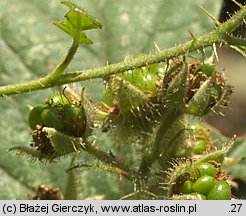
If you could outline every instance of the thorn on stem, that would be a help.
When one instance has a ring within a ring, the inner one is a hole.
[[[159,53],[161,50],[158,45],[154,42],[154,46]]]
[[[219,62],[219,59],[217,51],[216,44],[214,42],[213,45],[214,54],[216,58],[217,62]]]
[[[238,6],[238,7],[243,8],[244,6],[235,0],[230,0]]]
[[[221,24],[212,14],[201,5],[199,4],[198,6],[213,20],[215,22],[216,26],[220,26]]]
[[[187,30],[191,36],[193,40],[196,40],[197,38],[194,33],[190,30],[189,29]]]

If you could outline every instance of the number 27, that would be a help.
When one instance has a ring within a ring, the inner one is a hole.
[[[232,210],[229,211],[232,212],[240,212],[240,208],[242,207],[242,204],[231,204]]]

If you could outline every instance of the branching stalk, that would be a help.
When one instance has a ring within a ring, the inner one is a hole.
[[[61,60],[61,61],[53,71],[48,75],[44,78],[44,82],[49,84],[56,83],[56,82],[60,77],[61,75],[68,66],[72,60],[79,46],[78,40],[77,40],[74,38],[73,42],[67,53]]]
[[[70,62],[77,49],[78,45],[76,42],[73,43],[66,56],[51,74],[41,78],[40,79],[22,83],[3,86],[0,87],[0,96],[4,96],[18,94],[52,87],[70,83],[77,82],[90,79],[99,78],[104,78],[111,75],[124,72],[124,71],[141,67],[147,65],[151,64],[165,61],[168,59],[172,58],[189,53],[193,51],[207,47],[213,44],[228,44],[233,43],[233,45],[237,45],[237,44],[245,46],[245,40],[237,39],[227,36],[232,32],[245,21],[246,15],[246,7],[243,7],[232,18],[218,26],[216,30],[180,45],[164,50],[154,54],[144,55],[132,60],[127,62],[123,62],[93,69],[85,70],[61,75]]]
[[[99,160],[113,167],[115,167],[121,170],[121,175],[125,177],[130,180],[134,179],[135,177],[132,170],[126,166],[126,165],[121,162],[118,161],[116,157],[112,154],[111,153],[107,153],[102,150],[96,146],[88,142],[85,143],[84,150]]]
[[[162,152],[166,152],[167,148],[174,148],[170,146],[167,146],[172,144],[170,143],[165,143],[165,146],[162,146],[162,149],[160,149],[160,145],[163,144],[163,139],[167,136],[169,136],[166,133],[168,129],[172,126],[173,123],[177,121],[177,120],[182,114],[183,113],[177,110],[172,111],[174,112],[169,113],[166,117],[162,122],[162,123],[158,129],[152,150],[152,152],[143,156],[140,166],[139,171],[140,172],[142,176],[146,176],[149,172],[152,165],[160,156],[160,155]]]

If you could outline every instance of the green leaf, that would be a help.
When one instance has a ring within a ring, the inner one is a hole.
[[[228,167],[227,169],[232,172],[232,177],[235,178],[241,179],[242,181],[246,182],[246,172],[244,171],[246,168],[246,141],[245,139],[241,139],[241,140],[236,141],[233,147],[229,153],[229,158],[233,160],[240,160],[240,162]]]
[[[52,128],[44,127],[43,130],[44,131],[48,133],[48,137],[50,140],[53,147],[55,151],[58,155],[59,156],[68,154],[72,152],[77,152],[81,150],[81,147],[83,150],[83,139],[79,137],[73,137],[63,134],[56,130]]]
[[[189,68],[187,63],[184,63],[182,67],[182,71],[174,78],[173,79],[168,87],[167,92],[166,98],[166,102],[167,106],[183,111],[185,107],[185,99],[187,91],[187,77],[189,72]]]
[[[80,70],[105,65],[107,61],[111,63],[121,61],[129,54],[140,53],[148,53],[153,50],[154,41],[162,49],[166,48],[190,39],[187,29],[193,31],[197,36],[214,28],[213,22],[198,8],[196,4],[202,4],[216,17],[219,12],[221,1],[205,0],[165,0],[133,0],[107,0],[103,1],[93,0],[78,1],[94,17],[101,19],[104,26],[102,30],[88,31],[89,40],[95,41],[93,46],[83,46],[76,55],[68,70]],[[0,1],[0,85],[15,83],[38,78],[47,74],[53,69],[60,58],[66,51],[71,41],[69,37],[50,24],[61,19],[67,12],[59,0],[27,0],[23,1],[12,0],[10,1]],[[27,123],[27,117],[29,112],[28,105],[34,106],[39,103],[43,103],[45,99],[59,89],[51,89],[0,99],[0,156],[0,172],[1,178],[0,199],[27,199],[27,195],[32,193],[32,188],[44,183],[51,187],[59,187],[65,192],[64,180],[66,176],[65,170],[69,167],[70,157],[62,159],[57,163],[47,164],[30,162],[27,158],[18,156],[10,152],[5,152],[10,148],[16,146],[28,147],[31,142],[30,130]],[[81,198],[91,197],[104,194],[104,198],[116,199],[133,191],[130,183],[113,176],[106,175],[99,171],[83,170],[80,174],[81,192]],[[88,82],[73,84],[72,88],[86,86],[86,91],[92,98],[94,102],[101,99],[104,87],[102,80],[93,80],[93,82]],[[123,145],[119,154],[127,155],[127,159],[135,165],[139,159],[137,155],[140,151],[132,145]],[[104,151],[115,151],[115,148],[107,134],[100,134],[96,138]],[[86,162],[90,159],[87,154],[81,154],[78,160]]]
[[[74,38],[78,39],[79,43],[82,44],[92,44],[93,42],[89,39],[87,37],[83,30],[87,30],[91,29],[102,28],[102,24],[97,21],[96,19],[91,16],[74,4],[70,3],[71,2],[62,1],[61,3],[68,7],[70,9],[69,11],[65,16],[67,20],[66,22],[55,22],[54,24],[70,35]]]
[[[194,115],[201,116],[206,115],[205,110],[208,109],[211,95],[210,90],[211,92],[211,85],[214,79],[214,78],[211,77],[205,81],[201,86],[196,93],[188,103],[187,106],[187,113]]]

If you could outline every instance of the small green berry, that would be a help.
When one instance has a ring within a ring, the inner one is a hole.
[[[80,112],[80,107],[77,105],[73,105],[67,104],[62,107],[62,111],[65,117],[66,116],[68,118],[73,119],[77,119]]]
[[[194,164],[193,168],[195,169],[193,170],[197,169],[199,173],[199,176],[203,176],[206,175],[214,177],[216,176],[217,170],[212,164],[205,162],[199,162],[195,164]]]
[[[41,114],[41,118],[45,126],[55,128],[57,130],[62,131],[65,127],[65,125],[59,114],[59,112],[55,107],[51,107],[43,110]]]
[[[184,194],[188,194],[192,192],[192,187],[193,183],[191,181],[187,180],[188,181],[185,181],[180,190],[180,193]]]
[[[164,74],[165,70],[165,69],[164,65],[160,64],[154,64],[150,65],[148,69],[150,73],[155,74],[153,75]]]
[[[147,93],[155,93],[156,89],[157,89],[156,84],[157,79],[158,81],[158,74],[153,71],[158,69],[156,68],[152,68],[152,72],[149,71],[147,67],[142,67],[142,68],[128,71],[123,74],[123,78],[127,80],[129,82],[137,87],[141,90]]]
[[[210,176],[205,175],[201,177],[196,180],[192,186],[192,190],[195,192],[197,192],[202,194],[206,194],[211,190],[215,183],[215,182],[214,178]]]
[[[129,70],[122,74],[122,77],[129,82],[134,85],[138,87],[139,87],[139,84],[141,87],[141,83],[138,83],[142,81],[142,73],[144,72],[145,68],[140,68],[142,69]]]
[[[36,106],[30,111],[28,118],[28,122],[29,126],[32,130],[35,130],[36,129],[36,125],[43,125],[43,122],[41,117],[41,113],[46,107],[47,109],[47,105],[43,104],[40,104]]]
[[[156,85],[157,77],[156,75],[148,72],[147,72],[143,75],[142,80],[143,78],[142,83],[142,89],[147,92],[154,93],[155,93],[156,89]]]
[[[67,98],[63,95],[59,93],[60,94],[56,94],[50,97],[46,100],[46,104],[47,104],[52,107],[61,107],[66,104],[69,104],[69,102]]]
[[[206,151],[207,147],[207,143],[206,142],[202,140],[199,140],[195,142],[192,147],[194,153],[196,154],[200,154],[205,151]]]
[[[230,186],[226,181],[222,180],[221,180],[217,182],[216,182],[212,189],[210,191],[207,195],[207,199],[210,200],[230,200],[231,198],[231,190]]]
[[[74,105],[67,104],[63,106],[60,112],[62,117],[62,121],[64,122],[65,126],[65,133],[66,131],[68,135],[78,137],[82,137],[84,134],[86,127],[86,118],[85,111],[82,106]]]

